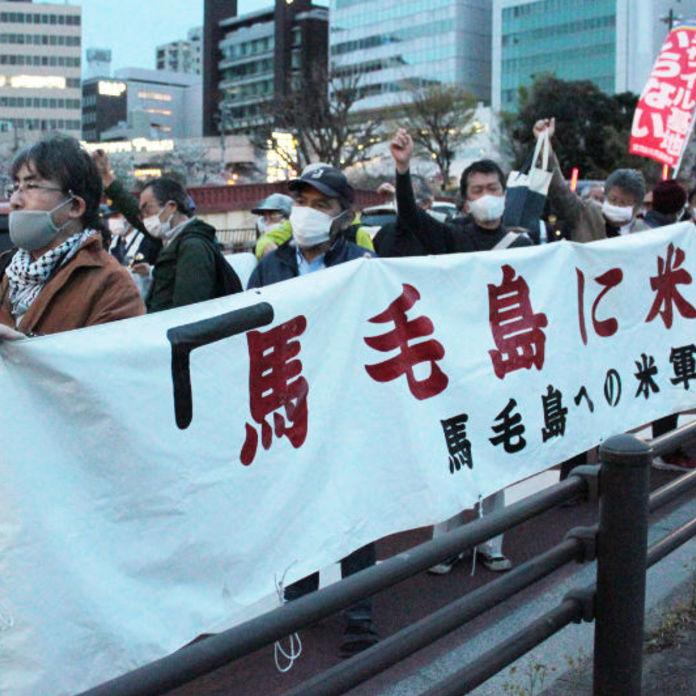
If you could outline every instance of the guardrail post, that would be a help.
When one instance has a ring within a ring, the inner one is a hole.
[[[651,450],[649,445],[635,436],[626,434],[609,438],[600,449],[601,472],[600,477],[600,516],[598,542],[597,583],[593,689],[595,696],[640,696],[641,692],[645,594],[647,558],[648,503]]]

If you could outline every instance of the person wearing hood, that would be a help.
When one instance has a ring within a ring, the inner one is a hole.
[[[10,202],[9,231],[12,242],[16,248],[0,256],[0,339],[58,333],[144,314],[144,307],[137,290],[127,271],[103,249],[101,236],[97,231],[102,187],[100,177],[89,155],[74,138],[53,135],[18,152],[11,166],[12,183],[6,192]]]
[[[166,177],[151,180],[140,193],[139,206],[143,224],[149,235],[162,241],[163,247],[151,271],[148,264],[135,264],[132,270],[137,273],[146,274],[152,273],[152,282],[146,298],[147,313],[170,309],[215,298],[230,293],[221,289],[220,249],[217,241],[215,228],[192,215],[191,200],[186,191],[177,181]],[[242,291],[241,283],[237,277],[233,291]],[[234,272],[230,267],[225,272],[231,276]]]
[[[341,171],[332,167],[326,166],[311,171],[289,182],[288,187],[294,194],[294,201],[289,218],[292,234],[291,238],[262,258],[250,277],[248,288],[260,287],[315,271],[354,259],[374,255],[369,251],[346,239],[343,233],[351,226],[354,218],[354,191]]]
[[[557,157],[551,150],[550,164],[553,174],[548,193],[548,199],[561,218],[569,224],[571,242],[589,242],[636,232],[648,229],[647,225],[637,217],[644,199],[646,190],[645,180],[641,172],[635,169],[617,169],[608,176],[604,184],[605,198],[601,204],[591,199],[584,200],[570,190],[563,176]],[[549,139],[555,134],[555,118],[539,119],[533,127],[533,133],[537,139],[548,129]]]
[[[465,215],[450,222],[441,222],[435,219],[417,204],[413,190],[410,172],[410,163],[414,150],[412,138],[405,129],[399,129],[389,147],[396,165],[397,230],[394,243],[395,251],[391,255],[400,256],[399,247],[409,248],[413,246],[412,237],[416,238],[426,254],[445,254],[531,246],[532,242],[526,233],[509,230],[502,225],[505,203],[506,179],[500,167],[493,160],[485,159],[474,162],[465,169],[460,179],[460,191]]]
[[[658,183],[652,191],[652,207],[645,213],[644,220],[645,224],[651,229],[673,224],[680,220],[687,202],[687,191],[675,180],[665,180]]]

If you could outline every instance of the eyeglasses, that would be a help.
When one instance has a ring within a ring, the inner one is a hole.
[[[29,181],[30,182],[16,182],[7,186],[5,190],[6,199],[10,199],[14,193],[20,191],[25,194],[40,190],[62,192],[62,188],[37,184],[37,183]]]

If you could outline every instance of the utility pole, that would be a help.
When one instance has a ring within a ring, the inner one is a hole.
[[[659,19],[668,26],[668,32],[671,32],[675,24],[683,20],[683,17],[674,12],[674,8],[670,7],[668,14]],[[681,0],[676,0],[677,4],[681,2]]]

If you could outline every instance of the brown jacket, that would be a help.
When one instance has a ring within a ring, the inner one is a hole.
[[[99,236],[92,236],[85,241],[76,255],[53,275],[42,289],[22,319],[20,325],[16,327],[9,300],[8,279],[5,274],[0,283],[0,322],[28,334],[51,334],[136,316],[144,314],[145,308],[138,291],[127,270],[103,250]]]
[[[553,174],[548,193],[548,198],[555,211],[561,219],[569,223],[571,227],[571,240],[578,242],[589,242],[607,238],[606,223],[601,206],[595,201],[582,199],[576,194],[570,190],[561,172],[559,164],[554,152],[549,163],[552,167]],[[631,225],[630,232],[636,232],[649,229],[642,220],[634,219]]]

